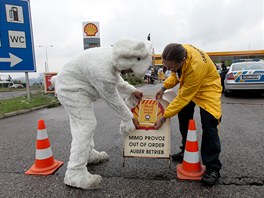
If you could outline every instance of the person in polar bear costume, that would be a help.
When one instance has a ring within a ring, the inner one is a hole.
[[[143,93],[123,80],[119,73],[131,71],[138,77],[143,77],[151,62],[151,45],[149,41],[144,42],[136,40],[127,40],[119,40],[111,47],[104,47],[94,48],[86,50],[80,55],[64,66],[63,70],[52,80],[55,85],[55,89],[59,100],[69,114],[72,139],[70,156],[65,175],[64,182],[67,185],[84,189],[92,189],[99,188],[102,179],[100,175],[93,175],[88,172],[87,163],[99,163],[109,159],[108,155],[105,151],[100,152],[95,150],[93,137],[97,122],[94,114],[93,103],[96,99],[101,98],[105,100],[117,113],[121,120],[120,129],[120,133],[128,133],[135,130],[135,127],[138,123],[134,120],[133,115],[130,109],[137,104],[138,100],[142,98]]]

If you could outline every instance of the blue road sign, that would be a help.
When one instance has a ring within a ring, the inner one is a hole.
[[[31,20],[30,7],[29,0],[0,0],[0,72],[36,72],[35,61],[35,56],[34,51],[32,29]]]

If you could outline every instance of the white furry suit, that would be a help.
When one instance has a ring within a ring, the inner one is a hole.
[[[120,74],[121,71],[131,69],[137,77],[143,77],[151,62],[151,43],[133,40],[121,40],[115,43],[113,47],[106,47],[94,48],[86,50],[79,56],[67,64],[54,80],[55,88],[58,98],[68,113],[70,118],[70,123],[72,138],[70,158],[68,163],[67,170],[65,174],[64,183],[68,185],[84,189],[91,189],[99,187],[102,179],[100,175],[93,175],[88,172],[87,167],[87,163],[98,163],[109,159],[109,157],[106,152],[99,152],[94,149],[94,144],[93,137],[97,122],[94,114],[93,103],[97,98],[102,98],[115,110],[121,119],[120,130],[123,133],[127,133],[136,129],[132,121],[133,115],[126,104],[133,103],[135,96],[133,99],[133,93],[136,89],[123,80]]]

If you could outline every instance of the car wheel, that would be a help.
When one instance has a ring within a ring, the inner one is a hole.
[[[230,97],[231,95],[231,91],[226,89],[225,88],[224,93],[225,97]]]

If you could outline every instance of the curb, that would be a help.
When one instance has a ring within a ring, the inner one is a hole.
[[[60,106],[60,104],[56,105],[44,105],[36,107],[33,107],[29,109],[24,109],[8,113],[2,114],[0,115],[0,119],[7,118],[9,117],[18,115],[26,113],[37,110],[45,108],[50,108]]]

